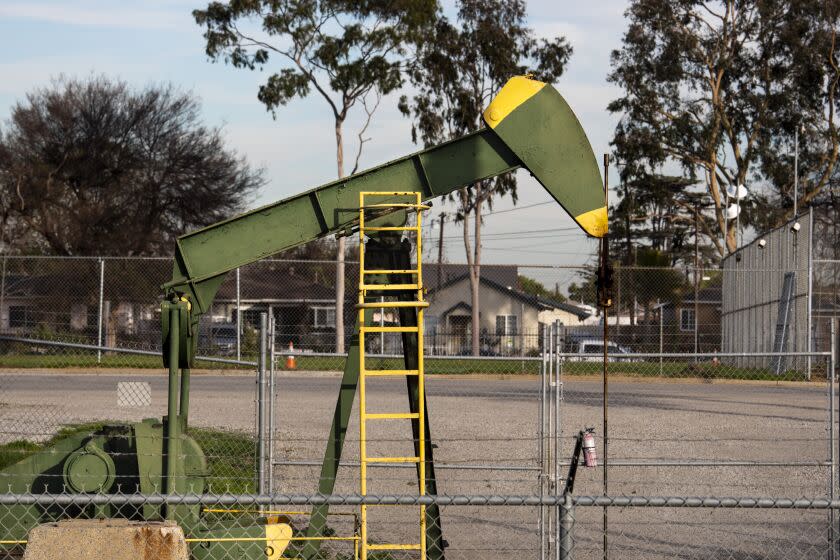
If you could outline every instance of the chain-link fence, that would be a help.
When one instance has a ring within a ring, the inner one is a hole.
[[[546,557],[570,560],[603,557],[601,515],[606,508],[613,519],[607,534],[610,556],[617,558],[680,558],[717,559],[746,558],[834,558],[838,554],[836,524],[839,501],[822,498],[743,498],[644,496],[564,496],[559,498],[507,495],[455,495],[449,496],[375,495],[211,495],[37,495],[23,493],[0,495],[0,523],[19,511],[48,512],[63,519],[92,518],[96,510],[122,513],[128,517],[140,508],[179,508],[212,519],[200,528],[186,527],[184,542],[194,558],[225,558],[298,557],[309,543],[318,542],[319,558],[358,558],[361,545],[355,512],[362,503],[388,512],[389,520],[379,523],[377,536],[368,543],[376,545],[414,537],[419,525],[400,518],[416,516],[419,505],[439,507],[442,526],[449,531],[443,551],[429,547],[427,557],[459,559],[510,558],[537,558],[540,554],[539,543],[526,521],[541,509],[559,522],[550,548],[542,552]],[[311,511],[329,506],[331,533],[324,537],[308,537],[305,531]],[[26,546],[28,538],[6,539],[1,546],[11,556]],[[396,559],[420,557],[417,551],[394,550],[372,554]],[[238,536],[227,536],[252,526],[261,520],[260,530]],[[169,541],[176,547],[181,541]],[[100,523],[99,531],[108,526]]]

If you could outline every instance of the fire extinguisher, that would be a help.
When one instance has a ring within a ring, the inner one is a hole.
[[[594,434],[594,428],[589,428],[585,430],[583,437],[582,444],[584,459],[584,465],[587,467],[597,467],[597,461],[596,446]]]

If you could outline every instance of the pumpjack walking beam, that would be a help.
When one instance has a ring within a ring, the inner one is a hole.
[[[178,239],[172,277],[164,286],[167,301],[184,301],[191,308],[187,320],[179,322],[181,352],[186,354],[181,365],[186,374],[191,367],[197,343],[199,318],[209,310],[215,295],[229,271],[307,242],[332,234],[347,235],[358,225],[358,198],[361,191],[409,191],[418,193],[422,201],[428,201],[479,181],[521,168],[527,169],[588,235],[601,238],[607,233],[607,216],[599,167],[584,131],[568,104],[552,86],[526,77],[513,77],[500,91],[482,115],[487,127],[469,135],[438,145],[184,235]],[[322,493],[331,493],[349,415],[359,377],[359,345],[357,325],[344,374],[319,488]],[[411,317],[400,312],[400,319],[410,323]],[[188,389],[183,386],[181,398],[186,402]],[[385,196],[383,202],[397,202]]]

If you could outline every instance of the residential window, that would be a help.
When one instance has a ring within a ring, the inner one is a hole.
[[[496,315],[496,335],[503,336],[513,336],[517,334],[517,326],[518,328],[517,319],[518,319],[516,315]]]
[[[28,311],[26,307],[22,306],[9,306],[9,328],[19,328],[28,326]]]
[[[696,318],[694,309],[680,309],[680,331],[694,331],[696,324]]]
[[[335,328],[336,321],[335,316],[335,307],[313,307],[314,319],[313,325],[317,328]]]

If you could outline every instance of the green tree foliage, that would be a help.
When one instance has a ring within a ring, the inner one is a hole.
[[[5,250],[70,255],[132,255],[171,254],[174,238],[187,230],[217,222],[244,208],[263,181],[262,171],[251,169],[242,158],[225,146],[221,130],[205,126],[199,118],[200,106],[196,99],[165,84],[133,91],[126,83],[103,77],[95,77],[85,80],[59,78],[48,87],[35,90],[13,108],[0,138],[0,196]]]
[[[666,266],[673,266],[680,262],[693,262],[693,216],[684,211],[680,204],[689,194],[693,181],[680,177],[642,174],[628,179],[619,186],[620,200],[610,208],[610,248],[612,257],[626,265],[637,265],[637,252],[641,247],[666,254],[670,257]]]
[[[613,53],[610,80],[624,89],[622,96],[609,105],[611,111],[625,114],[614,136],[615,155],[623,163],[622,180],[633,180],[656,175],[664,164],[680,168],[686,178],[699,181],[714,203],[710,217],[701,221],[702,230],[721,257],[735,248],[735,224],[725,219],[725,188],[744,183],[754,194],[744,205],[741,222],[761,228],[778,224],[791,216],[793,200],[793,136],[798,126],[803,128],[800,156],[801,181],[798,200],[801,209],[825,191],[837,162],[840,144],[836,127],[837,88],[840,71],[837,62],[837,33],[840,2],[836,0],[767,1],[729,0],[707,1],[633,0],[626,14],[630,23],[621,48]],[[681,203],[682,212],[691,214],[690,206]]]
[[[523,275],[518,276],[519,289],[526,293],[560,302],[566,301],[566,297],[560,293],[558,289],[552,290],[547,289],[541,282]]]
[[[382,96],[396,90],[402,83],[408,44],[417,40],[436,15],[437,3],[433,0],[231,0],[227,2],[210,2],[205,9],[193,11],[195,21],[205,29],[206,53],[214,61],[223,60],[238,68],[255,70],[269,68],[274,70],[259,88],[258,98],[275,117],[278,109],[296,98],[306,97],[313,91],[326,102],[333,118],[336,147],[337,176],[345,177],[344,124],[353,107],[361,107],[368,117],[358,135],[359,144],[352,173],[357,169],[363,145],[367,140],[364,135]],[[344,352],[344,238],[339,238],[337,246],[336,287],[336,352]]]
[[[442,16],[432,30],[418,41],[418,61],[409,74],[418,93],[401,98],[399,108],[405,116],[412,118],[412,140],[428,146],[475,131],[482,127],[481,113],[492,98],[510,77],[530,73],[540,80],[553,82],[561,75],[572,51],[565,38],[537,39],[526,23],[526,3],[522,0],[457,0],[457,16],[454,22]],[[462,222],[467,261],[469,266],[472,298],[472,353],[479,354],[479,303],[478,299],[481,255],[481,214],[484,204],[491,205],[494,197],[508,194],[516,201],[516,177],[510,173],[463,188],[455,195],[458,205],[457,220]],[[472,218],[475,239],[470,240],[470,222]]]

